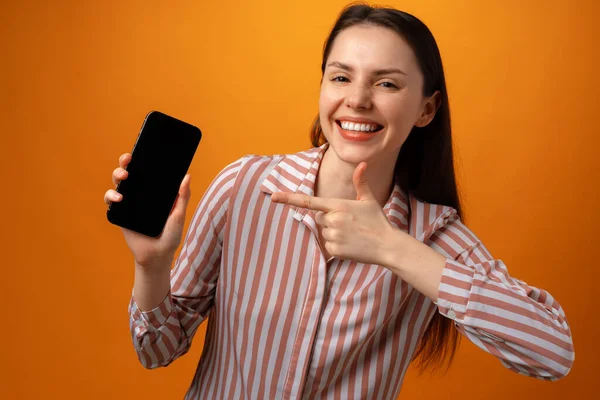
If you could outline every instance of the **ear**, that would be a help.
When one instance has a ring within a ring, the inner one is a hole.
[[[441,103],[441,94],[439,91],[435,91],[433,95],[425,99],[424,103],[421,108],[421,113],[414,125],[420,128],[426,126],[432,121]]]

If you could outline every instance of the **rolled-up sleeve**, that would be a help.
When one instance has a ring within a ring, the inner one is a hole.
[[[504,262],[493,258],[481,241],[458,219],[454,219],[431,237],[431,245],[448,256],[439,288],[437,305],[440,313],[453,320],[459,331],[477,346],[497,357],[507,368],[522,374],[548,380],[556,380],[568,374],[574,361],[574,351],[571,333],[565,314],[561,306],[547,291],[531,286],[520,280],[510,276]]]
[[[244,159],[240,159],[220,172],[207,189],[194,214],[180,253],[171,274],[171,288],[162,303],[152,310],[143,312],[139,309],[132,296],[129,304],[130,330],[133,343],[139,359],[145,368],[154,368],[168,365],[189,350],[192,339],[200,324],[207,316],[214,303],[214,295],[219,273],[224,228],[226,224],[231,191]]]

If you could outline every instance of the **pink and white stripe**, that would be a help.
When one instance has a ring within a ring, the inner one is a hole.
[[[271,157],[247,156],[226,167],[213,181],[196,210],[171,277],[171,292],[160,306],[149,312],[140,312],[132,298],[129,311],[132,339],[141,363],[149,369],[167,365],[186,352],[200,323],[209,318],[202,357],[186,399],[298,399],[303,398],[396,399],[417,345],[436,311],[453,320],[460,332],[484,350],[499,358],[505,366],[519,373],[553,381],[569,373],[574,357],[570,331],[561,306],[546,292],[509,276],[503,262],[494,260],[478,238],[462,224],[451,207],[423,203],[396,187],[384,209],[390,223],[447,256],[437,305],[383,267],[339,259],[325,260],[318,243],[314,212],[271,202],[269,194],[278,191],[313,193],[316,176],[327,145],[297,154]]]

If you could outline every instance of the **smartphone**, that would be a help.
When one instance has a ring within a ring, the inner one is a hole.
[[[127,167],[128,177],[119,183],[116,189],[123,196],[121,201],[110,205],[107,212],[108,221],[116,225],[152,237],[157,237],[161,235],[179,192],[180,185],[188,170],[203,134],[199,128],[158,111],[152,111],[146,117],[131,153],[131,160]]]

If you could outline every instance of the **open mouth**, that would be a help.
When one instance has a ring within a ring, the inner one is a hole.
[[[339,127],[346,131],[355,132],[374,133],[379,131],[383,129],[383,125],[368,123],[370,124],[360,123],[356,123],[345,121],[335,120]]]

